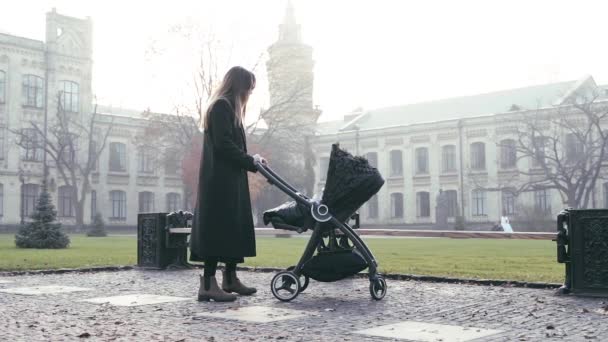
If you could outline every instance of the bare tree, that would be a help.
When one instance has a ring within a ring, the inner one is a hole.
[[[509,191],[517,197],[521,193],[553,188],[558,191],[564,205],[575,208],[587,208],[595,205],[595,192],[598,182],[606,178],[608,167],[608,103],[605,99],[603,92],[596,89],[589,89],[570,95],[561,105],[551,109],[538,110],[515,114],[512,139],[506,139],[498,143],[499,159],[514,157],[516,167],[509,176],[493,182],[495,186],[487,187],[474,174],[470,177],[475,187],[493,191]]]
[[[91,174],[96,171],[99,158],[105,148],[108,137],[113,128],[113,119],[108,123],[101,124],[99,120],[96,103],[93,112],[89,115],[83,115],[65,110],[62,105],[62,96],[60,92],[57,96],[57,103],[56,116],[50,122],[46,141],[40,138],[44,136],[43,128],[37,122],[31,121],[29,128],[11,131],[17,138],[16,144],[26,150],[38,150],[50,156],[54,168],[68,190],[73,200],[73,207],[76,227],[80,230],[84,228],[84,208],[87,195],[91,189]],[[81,146],[86,146],[86,150],[82,151]]]

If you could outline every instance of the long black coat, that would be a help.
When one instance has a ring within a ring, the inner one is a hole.
[[[212,108],[204,138],[204,143],[199,176],[198,198],[193,221],[191,240],[191,261],[204,261],[211,256],[222,261],[231,261],[242,262],[242,257],[251,257],[256,255],[255,237],[247,175],[247,171],[256,172],[253,157],[247,154],[245,132],[241,125],[235,125],[233,105],[224,100],[218,100]]]

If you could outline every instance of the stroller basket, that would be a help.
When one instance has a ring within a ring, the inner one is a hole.
[[[356,217],[358,226],[358,216],[353,216],[357,209],[379,191],[385,182],[380,174],[365,158],[353,156],[334,143],[331,153],[326,184],[321,201],[311,199],[299,192],[267,166],[256,162],[257,169],[271,184],[276,186],[291,197],[294,201],[285,203],[278,207],[264,212],[264,224],[271,224],[278,229],[284,229],[300,233],[312,228],[312,234],[305,250],[298,264],[276,274],[271,283],[271,290],[276,298],[283,301],[290,301],[307,288],[310,279],[326,282],[336,281],[355,274],[367,268],[369,269],[370,293],[373,299],[382,299],[386,293],[386,282],[377,272],[377,263],[372,253],[363,241],[347,223],[349,219]]]

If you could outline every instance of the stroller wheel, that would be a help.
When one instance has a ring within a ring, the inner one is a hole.
[[[300,291],[300,283],[297,276],[293,272],[289,271],[281,271],[274,276],[271,282],[271,290],[274,296],[278,299],[282,301],[287,302],[292,300],[297,297]]]
[[[301,286],[299,291],[300,293],[304,291],[307,287],[309,284],[309,277],[303,274],[301,274],[299,279],[300,283]],[[287,268],[287,271],[293,271],[295,268],[295,266],[291,266]]]
[[[376,279],[372,280],[370,280],[370,293],[373,299],[378,300],[379,300],[383,299],[386,294],[387,290],[387,285],[385,280],[381,277],[377,277]]]

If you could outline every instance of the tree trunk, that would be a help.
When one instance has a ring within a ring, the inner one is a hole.
[[[84,214],[84,198],[76,202],[75,207],[76,214],[75,212],[75,216],[76,222],[75,221],[76,228],[75,226],[76,231],[80,232],[85,231],[84,222],[84,218],[83,220]]]

